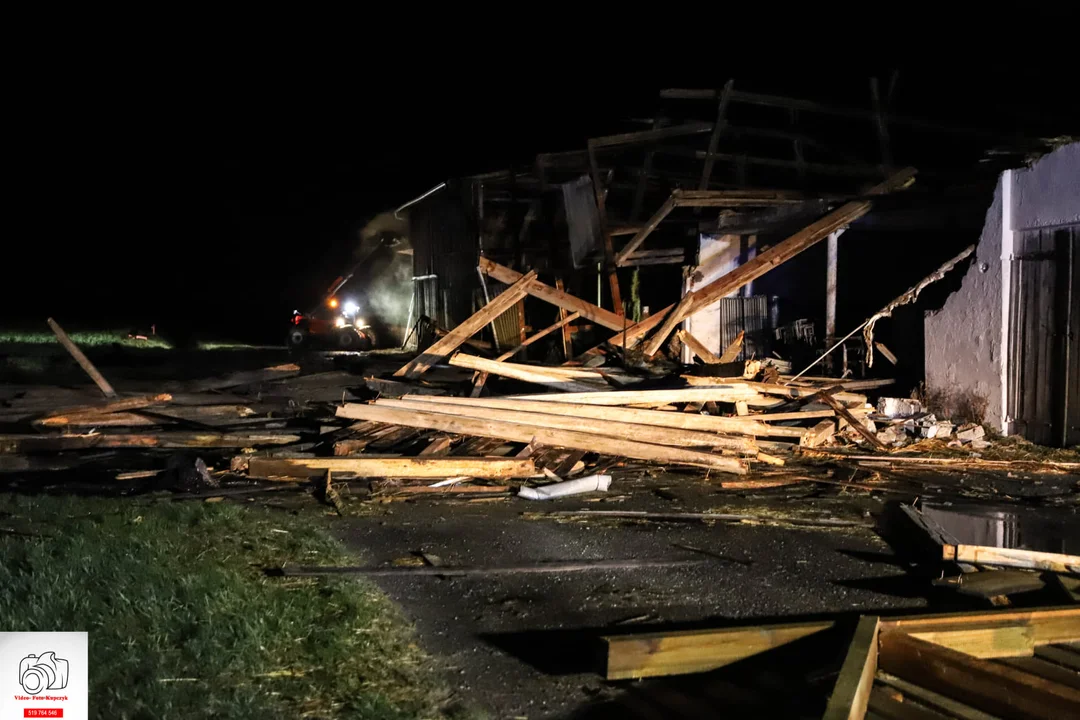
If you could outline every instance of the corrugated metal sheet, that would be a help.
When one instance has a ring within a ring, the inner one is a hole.
[[[1080,226],[1024,232],[1017,239],[1017,253],[1012,264],[1011,322],[1008,353],[1008,411],[1013,431],[1036,443],[1057,446],[1068,446],[1080,443],[1080,259]]]
[[[591,179],[587,176],[583,176],[574,181],[562,184],[561,188],[573,264],[578,269],[590,263],[593,256],[598,251],[601,236],[599,215]]]
[[[480,287],[476,269],[479,255],[478,229],[471,209],[471,195],[469,187],[450,187],[414,205],[409,211],[409,232],[413,250],[413,273],[415,277],[436,276],[422,280],[414,280],[414,317],[427,316],[444,328],[451,329],[472,314],[474,293]],[[431,343],[431,337],[420,338],[421,346]]]
[[[721,351],[732,342],[740,331],[745,331],[744,341],[738,360],[745,360],[754,357],[760,358],[766,356],[771,349],[770,338],[770,329],[769,304],[767,296],[722,298],[718,303],[718,312],[721,343]]]

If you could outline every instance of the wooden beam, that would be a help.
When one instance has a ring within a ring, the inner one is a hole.
[[[595,149],[600,149],[627,145],[651,143],[672,138],[709,132],[713,130],[713,124],[705,122],[692,122],[680,125],[600,137],[589,139],[588,144]]]
[[[595,390],[600,386],[595,382],[589,382],[587,377],[569,375],[563,373],[545,372],[550,368],[490,360],[457,352],[449,361],[452,366],[465,368],[531,383],[542,385],[566,392],[587,392]]]
[[[459,404],[436,404],[405,400],[380,400],[374,403],[379,406],[444,414],[462,417],[524,423],[532,426],[594,433],[612,437],[674,447],[703,447],[753,455],[758,452],[756,444],[751,438],[723,436],[708,432],[668,428],[659,426],[627,423],[616,420],[566,416],[559,414],[493,408]]]
[[[659,265],[664,265],[683,264],[687,262],[685,251],[680,249],[672,251],[659,250],[655,251],[636,251],[622,261],[619,266],[622,267],[633,267]]]
[[[55,418],[70,415],[80,415],[92,413],[101,414],[129,411],[171,402],[173,398],[172,394],[163,393],[154,395],[124,398],[103,403],[64,407],[49,411],[42,419],[42,423],[49,424]]]
[[[692,388],[649,390],[620,390],[585,392],[515,395],[514,399],[566,403],[579,403],[593,405],[642,405],[661,406],[669,403],[692,402],[727,402],[732,403],[742,400],[753,406],[780,404],[780,400],[769,400],[742,385],[734,384],[723,386],[719,385],[703,388]]]
[[[719,363],[728,363],[736,361],[742,349],[745,335],[745,331],[740,330],[732,342],[725,349],[719,359]]]
[[[1006,665],[981,659],[899,632],[881,632],[878,665],[884,671],[1003,718],[1040,718],[1051,720],[1068,717],[1080,717],[1080,691]]]
[[[536,272],[531,271],[518,279],[508,288],[442,338],[435,342],[422,353],[394,373],[395,377],[415,377],[427,370],[441,359],[455,350],[470,337],[523,298],[528,292],[529,285],[535,280]]]
[[[858,200],[844,205],[779,243],[762,252],[753,259],[705,286],[692,292],[694,299],[687,315],[691,315],[710,306],[722,298],[765,274],[774,267],[784,263],[824,239],[832,232],[853,222],[867,213],[871,207],[871,200]],[[662,323],[674,306],[670,306],[659,311],[651,317],[636,324],[608,340],[608,344],[623,345],[624,339],[627,347],[633,346],[653,328]],[[915,169],[907,168],[896,173],[887,180],[868,191],[867,195],[873,196],[885,194],[905,188],[913,182]]]
[[[572,344],[572,331],[568,325],[564,325],[561,329],[561,337],[564,361],[568,361],[572,359],[573,355]],[[564,294],[564,284],[562,278],[556,278],[556,290]],[[569,311],[559,306],[559,316],[561,320],[567,318]],[[575,311],[575,315],[581,316],[581,312]]]
[[[694,387],[707,387],[713,385],[742,385],[758,393],[780,397],[792,400],[803,399],[813,399],[821,393],[820,388],[794,386],[743,380],[742,378],[715,378],[704,376],[681,375],[682,379]],[[866,396],[861,394],[842,391],[838,390],[840,384],[836,384],[837,391],[830,393],[832,397],[841,402],[861,405],[866,403]]]
[[[525,423],[470,419],[431,412],[407,411],[375,405],[349,403],[337,409],[337,416],[362,420],[372,420],[405,426],[432,429],[446,432],[495,438],[513,442],[531,443],[534,439],[538,444],[584,450],[602,454],[707,468],[738,474],[746,474],[746,465],[742,461],[705,452],[610,438],[585,432],[561,430],[531,426]]]
[[[942,550],[943,560],[981,565],[1022,568],[1063,573],[1080,574],[1080,556],[1067,554],[1032,551],[1015,548],[1001,548],[988,546],[944,544]]]
[[[575,312],[561,318],[559,321],[535,333],[519,345],[494,359],[499,362],[506,360],[540,339],[570,323],[580,317],[580,312]]]
[[[272,458],[250,457],[247,470],[252,477],[280,477],[297,480],[323,476],[329,471],[361,477],[375,477],[440,479],[448,477],[468,477],[490,479],[530,478],[540,475],[532,459],[477,457],[396,457]]]
[[[117,394],[111,385],[84,354],[67,335],[67,334],[52,317],[47,319],[47,323],[59,342],[69,353],[99,388],[105,397],[114,398]]]
[[[686,330],[679,330],[676,334],[680,341],[689,348],[691,352],[699,358],[706,364],[719,364],[721,360],[704,346],[698,339]]]
[[[512,398],[482,398],[476,399],[455,397],[408,395],[404,399],[417,401],[432,405],[463,405],[471,407],[487,407],[524,412],[535,412],[557,414],[573,417],[590,418],[662,427],[720,433],[734,433],[754,436],[799,438],[807,431],[801,427],[773,426],[750,417],[744,418],[668,412],[636,408],[527,400]]]
[[[993,658],[1032,655],[1037,645],[1080,641],[1080,607],[1068,607],[1033,610],[1009,610],[956,614],[956,613],[883,620],[883,630],[900,632],[980,658]]]
[[[836,430],[836,423],[832,420],[822,420],[805,433],[800,440],[800,446],[807,447],[817,447],[831,440],[835,434]]]
[[[97,448],[239,448],[263,445],[279,445],[297,442],[301,439],[299,435],[283,434],[264,434],[254,433],[232,434],[189,432],[176,431],[147,434],[105,434],[55,435],[0,435],[0,454],[51,452]]]
[[[820,632],[831,629],[834,624],[830,621],[663,633],[645,633],[601,638],[607,644],[607,659],[605,677],[608,681],[704,672],[728,665]]]
[[[717,118],[713,126],[709,140],[706,159],[703,165],[702,175],[697,190],[707,190],[711,179],[714,161],[713,155],[718,149],[719,138],[726,125],[726,114],[734,83],[734,79],[729,79],[722,90],[718,101]]]
[[[580,316],[612,330],[621,330],[624,325],[624,317],[538,281],[534,281],[526,289],[528,294],[549,303],[572,312],[578,312]],[[515,283],[523,276],[514,270],[498,264],[485,257],[481,257],[479,267],[484,274],[506,284]]]
[[[878,616],[864,616],[860,619],[824,714],[823,720],[862,720],[865,715],[877,667],[879,620]]]
[[[646,223],[631,239],[615,257],[615,264],[622,267],[628,257],[632,255],[641,245],[644,241],[668,215],[676,207],[674,195],[668,198],[665,202],[650,218]]]
[[[878,672],[876,682],[899,691],[907,699],[913,699],[920,704],[939,712],[938,719],[942,716],[963,720],[1001,720],[995,716],[975,709],[965,704],[943,695],[926,689],[897,677],[888,673]]]
[[[850,425],[865,439],[870,443],[870,445],[881,452],[887,452],[890,450],[869,429],[844,406],[838,400],[828,393],[819,393],[820,399],[828,405],[836,412],[837,416],[843,419]]]
[[[693,302],[693,293],[687,293],[667,316],[660,328],[650,339],[643,348],[644,355],[648,358],[653,358],[666,341],[669,335],[684,318],[687,310]]]

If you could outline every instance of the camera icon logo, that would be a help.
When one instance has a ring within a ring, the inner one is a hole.
[[[25,692],[30,695],[37,695],[46,690],[60,690],[65,689],[68,681],[68,661],[57,657],[52,651],[42,653],[38,656],[29,655],[20,661],[19,670],[19,681]]]

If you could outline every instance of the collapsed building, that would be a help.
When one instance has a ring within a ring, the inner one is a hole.
[[[893,112],[885,94],[872,82],[872,109],[830,106],[806,100],[741,91],[731,81],[720,90],[662,90],[656,116],[638,124],[642,129],[589,139],[584,149],[537,154],[533,164],[448,180],[403,207],[412,257],[412,294],[399,335],[422,348],[454,328],[530,269],[548,286],[611,312],[593,312],[573,304],[515,303],[476,336],[500,352],[524,343],[530,330],[547,327],[578,308],[582,316],[516,355],[516,360],[595,364],[613,351],[626,363],[625,350],[636,346],[652,359],[659,352],[685,364],[693,362],[696,348],[720,357],[736,338],[744,338],[735,360],[770,357],[784,371],[800,369],[834,346],[817,367],[825,374],[866,376],[876,354],[905,393],[926,379],[928,387],[955,387],[958,374],[971,379],[975,396],[999,396],[1001,363],[944,342],[941,329],[952,311],[945,309],[923,325],[922,310],[899,308],[876,334],[843,336],[876,310],[977,239],[1000,176],[1065,142],[986,128],[976,129]],[[1075,168],[1052,158],[1075,151],[1065,147],[1046,160],[1062,166],[1055,178],[1058,212],[1075,205]],[[1000,398],[972,419],[1000,426]],[[995,250],[983,239],[976,262],[965,260],[962,270],[981,266]],[[997,381],[960,370],[975,361]],[[1064,434],[1030,436],[1041,442],[1065,442]],[[1045,222],[1068,224],[1068,217],[1054,215]],[[782,251],[760,260],[767,250],[783,245]]]

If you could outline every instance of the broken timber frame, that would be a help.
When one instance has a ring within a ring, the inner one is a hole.
[[[760,277],[776,266],[784,263],[816,244],[838,229],[848,225],[864,215],[871,209],[872,202],[869,198],[849,202],[781,242],[762,252],[753,259],[707,285],[692,292],[693,300],[683,314],[689,316],[712,305],[721,298],[739,289]],[[668,306],[646,319],[630,327],[607,341],[611,345],[631,347],[654,328],[662,324],[668,325],[667,318],[674,306]],[[906,168],[896,173],[884,182],[869,190],[867,196],[882,195],[906,188],[913,183],[916,171],[912,168]],[[683,318],[677,317],[670,327],[674,327]]]
[[[404,377],[413,378],[429,369],[439,360],[451,353],[478,331],[528,294],[528,287],[535,280],[536,271],[531,272],[516,279],[510,287],[443,337],[434,343],[418,356],[394,373],[394,377]]]
[[[445,432],[500,439],[508,442],[537,443],[545,445],[584,450],[603,454],[708,468],[738,474],[746,474],[747,466],[743,461],[706,452],[634,441],[622,440],[584,432],[537,427],[526,422],[510,422],[459,417],[433,412],[397,409],[378,405],[348,403],[337,409],[337,416],[360,420],[370,420],[409,427],[439,430]]]

